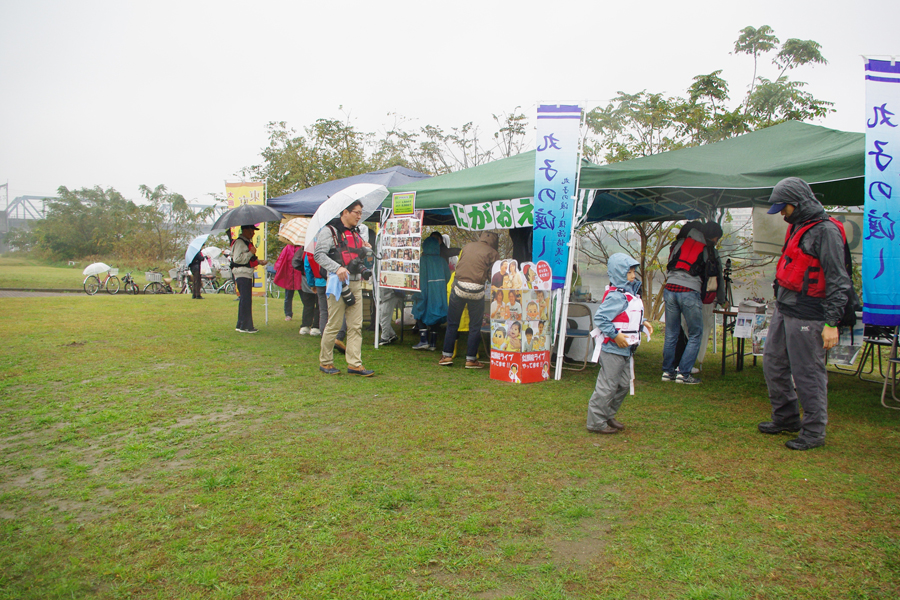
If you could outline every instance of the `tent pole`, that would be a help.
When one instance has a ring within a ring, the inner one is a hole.
[[[557,356],[557,360],[554,377],[557,381],[561,379],[565,350],[565,337],[567,328],[568,299],[570,294],[572,281],[572,269],[577,248],[575,235],[576,223],[579,217],[579,208],[581,159],[583,151],[584,136],[579,135],[579,143],[576,161],[576,180],[571,200],[573,204],[572,218],[567,246],[569,250],[568,255],[566,275],[561,297],[559,317]],[[580,129],[584,130],[585,111],[582,110]]]

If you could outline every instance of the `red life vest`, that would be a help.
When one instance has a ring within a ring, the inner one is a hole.
[[[244,264],[238,264],[231,259],[230,268],[239,267],[246,267],[255,268],[259,265],[258,259],[255,255],[255,248],[252,243],[241,236],[234,239],[231,244],[232,256],[233,258],[234,249],[233,251],[234,245],[239,239],[243,239],[248,248],[248,251],[254,254],[254,257]]]
[[[805,225],[795,231],[793,225],[787,230],[782,256],[779,260],[776,271],[776,280],[779,286],[817,298],[825,298],[825,281],[821,271],[821,264],[818,259],[804,252],[800,247],[800,243],[805,233],[817,225],[827,221],[823,219]],[[846,237],[843,224],[833,218],[826,219],[833,223],[839,230],[843,240],[846,245]]]
[[[685,237],[681,244],[673,254],[667,266],[667,270],[680,270],[687,271],[690,275],[697,276],[702,274],[705,263],[703,252],[706,247],[704,243],[699,242],[690,237]]]
[[[362,248],[364,245],[361,236],[357,233],[353,232],[349,229],[344,229],[342,237],[338,237],[337,231],[334,227],[329,226],[335,243],[335,247],[339,249],[344,268],[354,259],[358,257],[357,253],[349,251],[350,248]]]

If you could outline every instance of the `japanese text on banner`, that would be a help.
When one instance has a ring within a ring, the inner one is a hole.
[[[864,283],[863,292],[863,321],[869,324],[891,326],[900,324],[900,279],[896,276],[900,269],[900,243],[895,226],[900,217],[900,155],[900,109],[900,63],[892,64],[888,61],[868,60],[866,64],[866,132],[865,194],[862,275]]]
[[[255,204],[262,205],[266,204],[265,192],[266,186],[265,182],[244,182],[240,183],[226,183],[226,195],[227,205],[229,210],[245,204]],[[264,296],[265,266],[259,266],[254,270],[253,285],[253,296]],[[251,241],[254,247],[263,251],[257,251],[258,258],[262,258],[265,254],[266,243],[265,234],[265,225],[255,232]],[[240,236],[242,230],[238,227],[234,227],[231,232],[233,240]],[[255,224],[258,228],[261,224]]]
[[[537,117],[537,146],[534,182],[533,213],[534,230],[533,241],[533,262],[546,261],[551,267],[553,275],[552,287],[556,289],[564,286],[568,264],[568,246],[573,223],[578,167],[578,154],[581,113],[580,107],[573,105],[539,105]]]

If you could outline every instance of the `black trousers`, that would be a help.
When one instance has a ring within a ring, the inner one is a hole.
[[[191,273],[192,297],[197,298],[201,297],[201,290],[202,286],[201,275],[201,268],[199,264],[195,265],[191,265],[190,269]]]
[[[252,279],[244,277],[237,277],[235,281],[237,289],[240,294],[238,312],[238,318],[236,328],[240,330],[249,330],[253,329],[252,308]]]

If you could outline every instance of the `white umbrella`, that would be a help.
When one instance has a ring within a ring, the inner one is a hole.
[[[349,186],[331,196],[319,206],[309,223],[304,246],[307,252],[313,252],[315,247],[315,239],[320,230],[330,221],[341,214],[343,210],[358,200],[362,203],[362,214],[361,221],[372,215],[381,205],[388,193],[387,187],[381,185],[366,183],[362,183]]]
[[[215,259],[222,254],[222,249],[215,247],[206,247],[201,250],[202,254],[207,257],[211,259]]]
[[[84,270],[82,274],[87,276],[91,275],[95,275],[109,271],[111,267],[101,262],[89,264]]]

